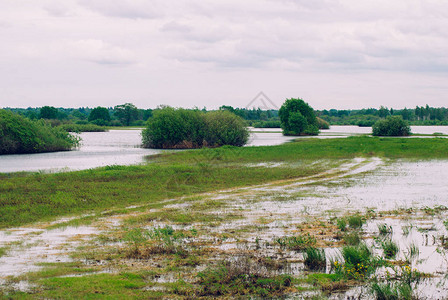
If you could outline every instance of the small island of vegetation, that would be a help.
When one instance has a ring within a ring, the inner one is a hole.
[[[37,121],[33,121],[12,112],[2,109],[0,112],[0,154],[12,154],[33,153],[59,151],[69,150],[78,146],[79,139],[61,128],[52,127],[42,120]]]
[[[410,126],[403,120],[401,116],[389,116],[385,119],[379,120],[373,125],[372,130],[372,135],[377,136],[410,136],[411,132]]]
[[[282,106],[279,111],[279,115],[282,129],[283,129],[283,134],[289,136],[312,135],[317,135],[319,132],[319,124],[313,109],[305,102],[301,99],[287,99]]]
[[[242,146],[246,144],[248,140],[249,134],[244,122],[240,117],[226,110],[213,111],[207,113],[197,110],[176,109],[171,107],[165,107],[154,111],[153,117],[148,120],[147,128],[142,132],[143,144],[144,148],[171,149],[189,149],[207,147],[217,147],[225,145],[238,146]]]

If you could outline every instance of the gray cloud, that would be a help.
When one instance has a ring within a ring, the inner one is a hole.
[[[64,81],[64,90],[58,85],[61,77],[76,81],[76,93],[86,98],[120,101],[117,97],[143,99],[150,95],[169,104],[170,99],[188,99],[198,106],[210,105],[209,98],[232,89],[229,98],[246,99],[263,90],[273,97],[304,96],[317,99],[322,103],[336,95],[358,105],[363,98],[372,107],[379,98],[395,101],[400,98],[407,99],[440,101],[448,95],[428,92],[427,86],[437,86],[437,91],[444,93],[448,68],[448,3],[442,1],[406,0],[312,0],[218,0],[214,1],[194,0],[153,1],[137,0],[47,0],[27,2],[7,0],[0,3],[0,27],[3,45],[0,49],[0,89],[15,102],[19,97],[15,89],[21,88],[21,99],[32,99],[38,97],[57,100],[68,95],[65,91],[72,85]],[[45,85],[50,83],[55,93],[43,92],[41,85],[29,85],[30,78],[39,78],[42,66],[46,66]],[[387,95],[386,90],[394,90],[396,94]],[[358,85],[358,90],[350,88],[354,82]],[[402,88],[395,90],[393,83]],[[92,82],[96,82],[98,87],[92,87]],[[323,89],[322,80],[327,86]]]

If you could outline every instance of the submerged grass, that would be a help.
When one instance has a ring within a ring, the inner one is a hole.
[[[113,166],[76,172],[53,174],[25,173],[13,174],[0,174],[0,228],[17,226],[37,221],[53,219],[60,216],[102,211],[106,209],[121,208],[131,205],[152,204],[158,203],[162,200],[191,195],[227,188],[248,186],[277,180],[294,179],[317,174],[339,163],[341,159],[377,156],[381,157],[425,159],[448,157],[448,140],[436,138],[431,139],[375,138],[363,137],[351,137],[343,139],[303,139],[296,142],[277,146],[251,147],[240,148],[228,147],[162,154],[152,158],[148,165],[132,166]],[[248,167],[247,163],[260,163],[262,162],[289,162],[276,167]]]

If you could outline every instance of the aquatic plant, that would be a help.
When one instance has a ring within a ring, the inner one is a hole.
[[[305,249],[304,256],[304,262],[305,266],[309,268],[311,270],[321,270],[325,269],[326,265],[326,259],[325,250],[312,247],[309,247]]]
[[[300,251],[304,250],[310,247],[315,245],[316,241],[314,237],[309,234],[303,234],[305,235],[291,236],[287,236],[274,239],[275,243],[279,244],[281,248],[286,248],[291,250]]]
[[[357,215],[354,215],[347,217],[347,221],[350,227],[353,228],[361,228],[364,223],[365,223],[365,219],[361,216],[359,214],[355,214]]]
[[[346,246],[342,248],[341,253],[343,261],[338,260],[332,261],[332,269],[335,273],[340,275],[348,279],[363,280],[365,279],[367,275],[373,272],[377,266],[378,262],[373,259],[372,252],[368,246],[364,244],[361,244],[357,246]]]
[[[380,300],[412,300],[412,288],[409,284],[405,283],[382,283],[374,282],[371,286],[371,292],[375,297],[375,299]]]
[[[352,245],[353,246],[357,245],[361,242],[361,238],[358,232],[356,231],[355,231],[348,233],[344,234],[343,238],[344,242],[348,245]]]
[[[388,225],[385,223],[379,223],[381,224],[377,224],[377,225],[379,232],[380,235],[387,235],[392,234],[393,230],[392,226]]]
[[[347,226],[347,222],[345,218],[338,218],[336,222],[337,222],[337,226],[341,231],[345,231]]]
[[[389,239],[388,240],[382,241],[381,244],[382,250],[383,248],[384,257],[388,259],[393,258],[395,257],[399,250],[398,244],[393,241]]]
[[[406,257],[407,255],[407,260],[411,260],[419,256],[420,252],[418,245],[414,243],[411,243],[407,248],[407,252]]]
[[[196,293],[197,296],[205,296],[210,297],[228,295],[257,295],[263,297],[271,297],[284,291],[292,285],[293,279],[290,275],[278,275],[270,276],[259,263],[255,263],[249,256],[242,256],[239,260],[219,262],[216,266],[211,266],[197,275],[199,288]]]

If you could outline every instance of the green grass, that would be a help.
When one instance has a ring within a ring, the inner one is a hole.
[[[4,247],[0,247],[0,258],[5,255],[6,255],[7,251],[8,253],[8,248]]]
[[[297,251],[302,251],[309,248],[310,247],[314,246],[316,243],[316,239],[312,236],[308,234],[304,234],[306,235],[291,236],[287,236],[279,238],[276,238],[274,241],[282,248],[284,248]]]
[[[353,228],[358,229],[362,227],[366,220],[361,216],[359,215],[355,215],[347,217],[347,221],[350,227]]]
[[[380,235],[387,235],[392,234],[393,231],[392,226],[388,225],[385,223],[380,223],[382,224],[377,224],[377,225],[379,232]]]
[[[380,243],[384,253],[384,257],[388,259],[395,258],[396,255],[399,251],[399,246],[394,241],[390,240],[386,240]]]
[[[311,270],[325,270],[326,264],[326,257],[324,249],[320,249],[312,247],[307,247],[309,248],[305,249],[304,256],[304,263],[307,268]]]
[[[361,156],[366,157],[375,156],[397,158],[427,159],[434,158],[448,158],[448,139],[412,139],[390,138],[351,137],[344,139],[302,139],[297,142],[276,146],[235,148],[227,147],[162,154],[151,158],[149,165],[135,166],[115,166],[83,171],[54,174],[24,173],[10,174],[0,174],[0,229],[34,222],[51,220],[61,216],[78,215],[84,213],[97,213],[107,210],[119,210],[131,205],[158,205],[161,200],[193,195],[228,188],[247,186],[278,180],[295,179],[316,174],[342,163],[342,159],[347,159]],[[286,164],[276,167],[253,167],[246,164],[262,162],[285,162]],[[182,217],[178,221],[182,224]]]
[[[224,263],[215,267],[210,267],[198,274],[200,288],[195,295],[201,296],[212,297],[226,295],[224,296],[239,295],[256,295],[262,297],[267,297],[271,298],[274,295],[281,293],[292,285],[293,278],[289,275],[280,275],[269,277],[258,274],[255,272],[248,271],[248,269],[237,265],[230,265]]]

